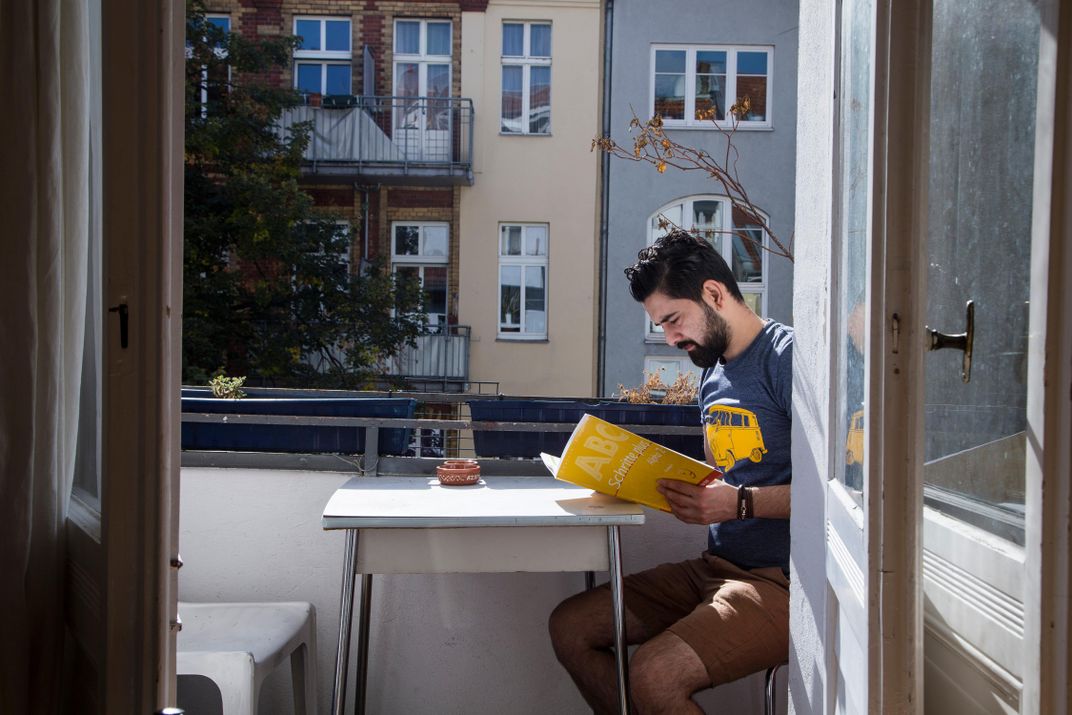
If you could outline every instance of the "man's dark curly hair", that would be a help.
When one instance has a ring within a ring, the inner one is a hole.
[[[743,298],[733,274],[726,262],[710,243],[683,230],[676,229],[657,239],[654,244],[640,251],[636,263],[624,270],[635,301],[642,302],[657,290],[671,298],[701,301],[703,283],[710,279],[720,282],[738,302],[743,302]]]

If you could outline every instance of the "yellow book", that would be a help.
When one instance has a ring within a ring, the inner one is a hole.
[[[667,501],[656,489],[656,479],[675,479],[703,486],[722,476],[722,471],[705,463],[669,449],[624,429],[586,413],[575,428],[560,458],[541,452],[541,457],[553,476],[557,479],[664,511],[670,511]]]

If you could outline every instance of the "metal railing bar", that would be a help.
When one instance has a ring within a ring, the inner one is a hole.
[[[198,423],[318,426],[443,429],[452,430],[559,432],[572,432],[577,424],[573,422],[536,422],[486,421],[459,419],[395,418],[323,416],[267,415],[183,412],[182,422]],[[699,434],[701,425],[651,425],[622,423],[621,427],[634,432],[640,431],[652,434]]]

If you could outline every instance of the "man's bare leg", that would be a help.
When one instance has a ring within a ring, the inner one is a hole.
[[[604,588],[579,594],[566,600],[555,609],[550,620],[551,639],[557,656],[594,712],[600,714],[618,712],[618,700],[616,666],[613,650],[613,619],[610,594]],[[636,651],[629,665],[631,698],[634,709],[641,714],[703,713],[691,699],[692,694],[711,685],[709,676],[698,655],[678,636],[665,632],[652,637],[637,618],[626,609],[626,633],[629,644],[644,643]]]
[[[572,678],[581,694],[595,713],[618,713],[617,669],[613,650],[614,630],[611,595],[605,588],[579,593],[561,603],[552,613],[549,623],[551,639],[557,657]],[[628,644],[641,643],[650,637],[639,620],[625,608],[626,634]]]
[[[647,641],[637,649],[630,663],[630,687],[632,703],[637,713],[644,715],[702,715],[703,711],[690,697],[695,693],[711,686],[710,676],[697,653],[678,636],[669,632],[664,632]]]

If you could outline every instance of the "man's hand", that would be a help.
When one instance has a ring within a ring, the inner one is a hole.
[[[668,479],[659,479],[656,488],[667,500],[674,515],[683,522],[704,525],[736,519],[737,495],[736,488],[718,480],[707,486],[698,486],[683,481]]]

